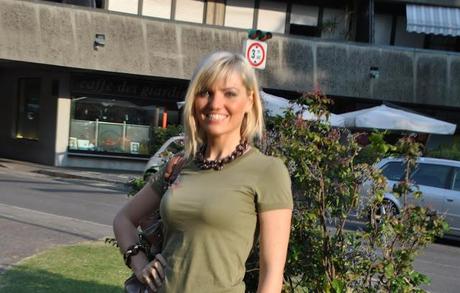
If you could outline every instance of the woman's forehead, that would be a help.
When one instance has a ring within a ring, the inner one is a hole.
[[[202,83],[201,88],[214,88],[218,87],[220,88],[235,87],[239,87],[244,86],[242,75],[238,72],[234,70],[230,71],[223,72],[225,71],[223,71],[217,74],[211,78],[207,78],[203,80],[203,85]]]

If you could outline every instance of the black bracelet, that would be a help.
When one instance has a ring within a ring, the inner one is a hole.
[[[138,254],[140,250],[141,251],[145,253],[146,253],[145,247],[140,244],[136,244],[129,246],[123,255],[123,258],[126,265],[127,266],[130,268],[131,268],[131,264],[130,266],[131,261],[131,257]]]

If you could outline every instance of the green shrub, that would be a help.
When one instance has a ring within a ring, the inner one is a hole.
[[[288,112],[285,116],[276,118],[273,129],[268,131],[266,142],[261,146],[265,153],[283,158],[291,175],[295,199],[289,247],[284,279],[284,292],[421,292],[420,285],[427,282],[429,278],[413,270],[412,263],[419,249],[431,243],[435,237],[441,235],[446,226],[442,218],[429,209],[407,205],[395,216],[386,215],[378,217],[379,208],[383,202],[386,180],[372,164],[383,156],[394,154],[404,157],[408,169],[405,178],[398,187],[395,195],[400,197],[403,203],[411,189],[408,174],[420,152],[420,146],[409,138],[402,139],[395,147],[384,142],[384,133],[375,133],[370,140],[372,145],[368,148],[370,155],[360,161],[356,158],[362,149],[356,142],[356,135],[351,134],[347,129],[334,128],[320,120],[312,121],[299,121],[294,113]],[[320,117],[330,115],[327,110],[330,100],[318,93],[304,95],[298,102]],[[366,219],[364,230],[348,231],[345,226],[351,214],[357,212]],[[255,292],[258,271],[254,268],[246,278],[248,291]],[[362,183],[369,180],[372,182],[369,192],[369,200],[364,200],[361,195]]]
[[[151,133],[150,148],[150,153],[153,154],[170,138],[174,136],[177,136],[183,133],[183,126],[181,125],[168,125],[168,127],[166,128],[157,127],[153,128]]]
[[[426,156],[445,159],[456,160],[460,161],[460,142],[458,142],[451,145],[443,145],[434,150],[430,150],[426,152]]]

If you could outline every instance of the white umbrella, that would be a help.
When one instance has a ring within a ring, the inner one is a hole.
[[[314,114],[307,110],[302,109],[302,106],[291,102],[284,98],[273,95],[260,91],[260,95],[266,111],[267,109],[270,116],[283,116],[285,111],[292,107],[293,112],[301,112],[303,110],[302,117],[305,120],[316,120],[317,118]],[[344,119],[338,115],[331,113],[328,120],[332,126],[340,127],[344,127]],[[326,120],[322,116],[321,120]]]
[[[345,119],[345,127],[384,129],[409,131],[426,133],[445,134],[454,134],[457,125],[418,114],[382,105],[370,108],[346,113],[338,115]]]

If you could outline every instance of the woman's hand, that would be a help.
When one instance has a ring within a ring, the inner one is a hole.
[[[153,292],[157,292],[157,291],[162,285],[164,281],[165,277],[165,269],[167,265],[166,261],[161,254],[157,254],[154,259],[139,270],[135,270],[135,274],[138,279],[149,286]]]

